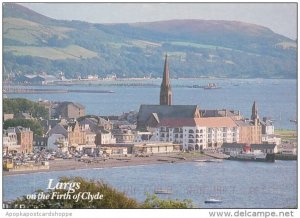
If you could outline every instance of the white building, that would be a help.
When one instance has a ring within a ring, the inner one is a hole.
[[[171,119],[163,119],[160,123],[158,127],[155,132],[156,139],[157,141],[178,143],[182,145],[182,149],[187,150],[199,150],[216,148],[221,146],[224,142],[229,143],[238,142],[239,136],[239,130],[236,124],[232,118],[228,117],[207,117],[203,118],[193,118]]]
[[[68,150],[68,140],[63,134],[59,134],[56,133],[52,134],[48,137],[47,145],[47,149],[55,151],[61,151],[63,152]]]
[[[18,152],[20,149],[20,145],[17,144],[17,135],[15,131],[15,128],[9,128],[6,130],[4,130],[3,135],[3,150],[4,154],[6,154],[12,152]]]
[[[112,134],[111,132],[103,129],[97,133],[96,138],[96,143],[97,145],[114,144],[116,143],[116,139]]]

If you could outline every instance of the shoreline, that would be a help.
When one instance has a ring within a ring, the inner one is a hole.
[[[24,175],[28,174],[44,172],[45,173],[49,172],[62,171],[68,171],[84,169],[99,169],[121,167],[136,166],[158,164],[174,163],[173,164],[179,163],[192,162],[195,160],[204,160],[215,159],[215,158],[208,156],[204,154],[193,154],[189,155],[189,154],[185,155],[183,160],[182,154],[180,155],[176,154],[164,155],[155,155],[148,157],[133,157],[129,158],[119,157],[114,157],[105,161],[101,161],[97,163],[88,163],[80,162],[75,159],[60,159],[49,161],[49,170],[41,170],[19,171],[11,172],[2,170],[2,176]],[[89,160],[93,160],[91,157]]]

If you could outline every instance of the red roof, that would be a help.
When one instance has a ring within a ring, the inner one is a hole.
[[[203,118],[166,118],[160,121],[159,126],[172,127],[180,127],[187,126],[194,127],[192,126],[211,127],[231,127],[229,128],[235,127],[237,126],[233,119],[229,117],[207,117]]]
[[[197,126],[214,127],[231,127],[229,128],[235,127],[237,126],[233,119],[229,117],[207,117],[203,118],[195,118],[195,123],[196,121]]]

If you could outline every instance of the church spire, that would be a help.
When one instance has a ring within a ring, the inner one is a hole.
[[[166,53],[164,67],[163,78],[161,86],[160,95],[160,105],[171,105],[172,103],[172,94],[170,82],[169,67],[168,62],[168,58]]]
[[[252,107],[252,111],[251,120],[255,122],[256,121],[259,119],[257,106],[255,100]]]

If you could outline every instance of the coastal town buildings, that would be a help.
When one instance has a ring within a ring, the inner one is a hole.
[[[101,129],[97,132],[95,141],[96,145],[115,144],[116,143],[116,139],[112,134],[110,131],[103,129]]]
[[[153,143],[138,143],[134,144],[133,151],[132,153],[135,154],[155,154],[164,153],[179,152],[180,150],[180,146],[179,144],[175,144],[171,142],[157,142]]]
[[[215,118],[217,117],[211,117],[207,118],[194,118],[172,119],[163,119],[156,130],[155,134],[158,141],[172,142],[181,144],[183,150],[195,150],[202,151],[203,149],[220,147],[224,142],[238,142],[239,134],[237,126],[231,118],[227,117]]]
[[[75,119],[80,117],[85,116],[85,107],[82,105],[78,103],[70,102],[64,101],[66,102],[62,102],[58,103],[55,109],[55,116],[59,118],[64,118],[68,119],[72,118]]]
[[[19,126],[18,127],[14,127],[17,137],[17,144],[20,145],[20,152],[23,153],[29,153],[33,151],[33,132],[29,129],[31,128],[27,128]]]
[[[8,129],[3,131],[3,154],[15,153],[20,152],[20,147],[21,147],[18,143],[17,139],[17,135],[15,129],[16,128],[8,128]]]

